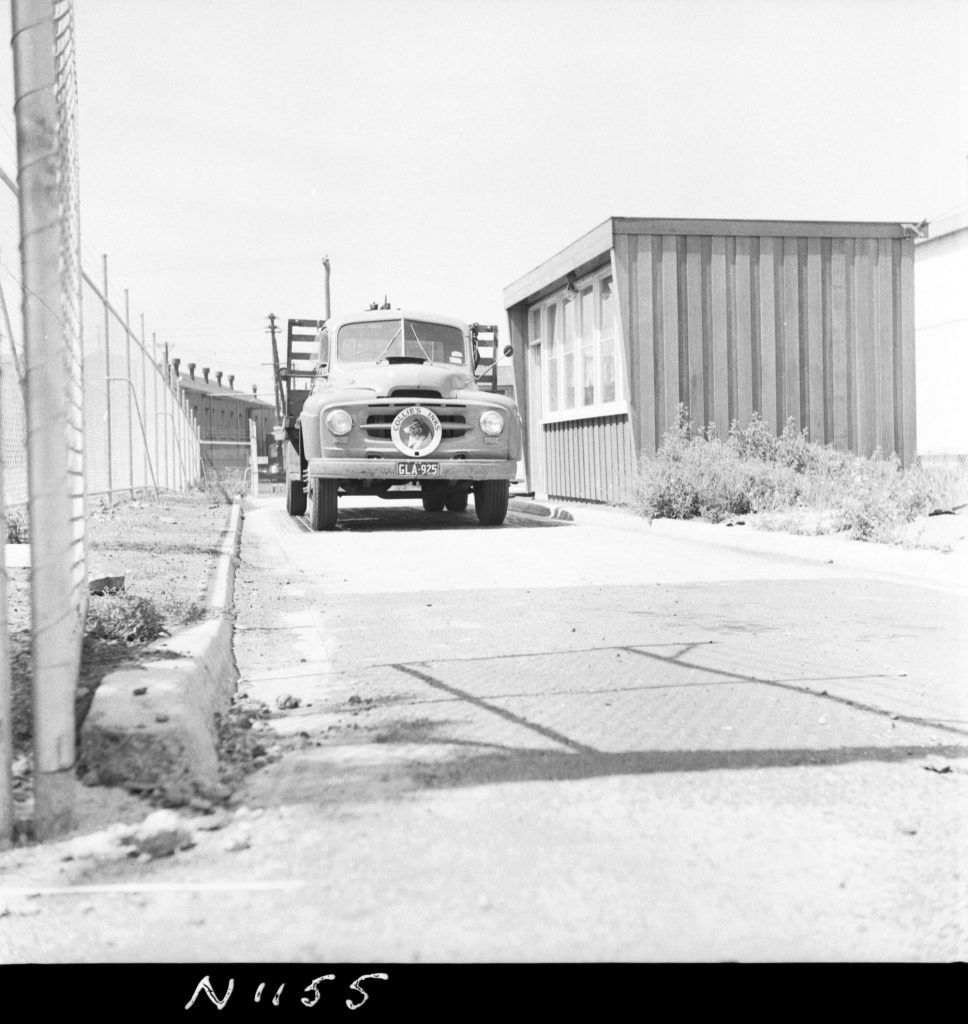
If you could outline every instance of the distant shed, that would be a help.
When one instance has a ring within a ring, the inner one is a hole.
[[[230,470],[244,471],[250,464],[250,421],[255,424],[258,456],[261,463],[268,464],[271,455],[270,446],[274,444],[272,429],[276,418],[274,406],[259,399],[255,393],[247,394],[234,389],[234,375],[228,375],[226,386],[222,382],[223,375],[220,371],[212,375],[207,367],[197,376],[195,363],[190,363],[188,374],[179,372],[180,360],[172,360],[173,374],[195,417],[199,429],[202,469],[205,474]]]
[[[912,226],[893,223],[801,222],[611,218],[503,290],[514,354],[515,388],[525,425],[525,461],[529,487],[544,496],[596,501],[622,500],[639,454],[654,453],[683,403],[694,424],[713,424],[724,437],[735,420],[743,427],[757,411],[771,430],[780,432],[789,418],[813,440],[870,455],[878,446],[909,464],[916,457]]]

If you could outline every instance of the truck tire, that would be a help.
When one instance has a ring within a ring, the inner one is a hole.
[[[440,512],[444,509],[445,499],[445,493],[443,489],[434,487],[423,490],[421,496],[423,507],[426,512]]]
[[[287,496],[286,505],[287,511],[290,516],[300,516],[305,514],[306,510],[307,502],[304,484],[301,479],[289,479],[287,486]]]
[[[508,508],[509,494],[509,482],[505,480],[486,480],[475,483],[474,494],[475,511],[480,524],[487,526],[494,526],[501,525],[505,520]]]
[[[312,502],[310,516],[310,526],[313,531],[331,531],[335,529],[338,516],[338,481],[326,479],[315,479],[311,485]]]
[[[453,490],[448,492],[445,500],[446,508],[452,512],[465,512],[468,502],[468,492],[462,490]]]

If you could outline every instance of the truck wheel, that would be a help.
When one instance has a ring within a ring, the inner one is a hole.
[[[307,502],[304,485],[302,479],[289,479],[287,487],[287,499],[286,503],[287,513],[292,516],[300,516],[305,514]]]
[[[310,519],[310,524],[313,531],[331,531],[335,529],[338,515],[338,480],[316,479],[311,486],[312,500]]]
[[[448,492],[445,500],[446,508],[452,512],[465,512],[468,502],[468,493],[463,490],[453,490]]]
[[[424,510],[428,512],[439,512],[443,510],[445,503],[445,492],[439,488],[428,488],[422,492],[421,498]]]
[[[475,497],[474,501],[476,515],[481,524],[487,526],[501,525],[505,520],[508,508],[509,494],[509,482],[505,480],[487,480],[476,482],[474,489]]]

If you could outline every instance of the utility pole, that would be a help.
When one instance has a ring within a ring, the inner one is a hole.
[[[269,325],[268,331],[271,335],[274,373],[274,392],[277,422],[281,424],[285,405],[282,390],[282,382],[280,376],[280,366],[276,334],[277,328],[275,314],[270,313],[268,317]]]
[[[322,258],[322,262],[324,269],[324,319],[328,320],[331,314],[330,295],[330,260],[328,255]]]

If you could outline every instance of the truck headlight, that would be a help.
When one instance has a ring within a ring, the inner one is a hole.
[[[490,410],[483,413],[480,419],[481,428],[484,434],[490,436],[495,436],[500,434],[504,428],[504,418],[498,411]]]
[[[335,436],[344,436],[350,432],[352,428],[352,419],[349,413],[343,409],[337,408],[329,412],[325,418],[325,423],[329,431]]]

